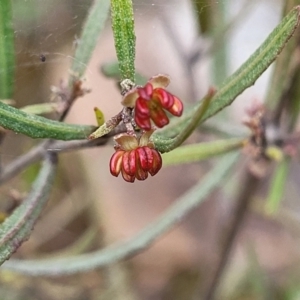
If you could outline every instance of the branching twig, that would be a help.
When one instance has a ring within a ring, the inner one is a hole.
[[[107,138],[102,138],[93,141],[83,140],[66,142],[60,141],[52,142],[51,144],[49,140],[43,142],[25,154],[21,156],[16,159],[3,169],[2,173],[0,175],[0,184],[2,184],[9,180],[19,173],[24,169],[28,167],[32,164],[37,162],[41,160],[47,152],[57,153],[76,150],[84,148],[93,147],[105,144],[108,140]]]
[[[14,161],[4,168],[3,169],[0,175],[0,184],[2,184],[12,178],[24,169],[34,163],[42,159],[45,146],[46,146],[46,142],[47,142],[48,145],[48,141],[44,141],[39,145],[32,149],[30,151],[14,160]]]
[[[125,126],[122,124],[106,135],[106,136],[93,140],[87,140],[65,141],[53,141],[47,140],[35,147],[25,154],[19,157],[5,167],[0,175],[0,185],[4,183],[12,178],[24,169],[32,164],[41,160],[47,152],[58,153],[77,150],[87,148],[100,146],[104,145],[108,142],[109,138],[117,134],[125,131]]]

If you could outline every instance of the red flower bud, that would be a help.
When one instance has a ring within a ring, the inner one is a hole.
[[[175,116],[181,116],[183,111],[183,104],[177,97],[165,90],[165,88],[169,83],[169,77],[162,75],[157,75],[149,80],[147,84],[143,87],[138,87],[130,91],[125,95],[122,103],[126,106],[135,108],[135,121],[138,126],[142,129],[147,130],[151,130],[151,119],[157,127],[161,128],[169,123],[169,119],[166,113],[166,111],[170,113]]]
[[[162,165],[162,159],[160,154],[154,147],[153,143],[148,140],[153,131],[152,130],[143,134],[139,139],[134,136],[126,134],[122,134],[115,138],[118,144],[116,151],[111,158],[110,163],[110,171],[112,175],[117,177],[121,173],[125,181],[134,183],[135,179],[140,180],[144,180],[148,177],[148,173],[153,176],[161,169]]]

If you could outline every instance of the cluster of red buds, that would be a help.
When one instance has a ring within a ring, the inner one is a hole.
[[[122,102],[125,107],[134,107],[135,121],[138,126],[142,129],[147,130],[151,130],[151,119],[157,127],[161,128],[169,123],[169,119],[166,113],[166,111],[177,117],[181,116],[183,111],[183,104],[178,98],[164,89],[169,85],[170,79],[164,75],[158,75],[151,78],[144,87],[137,87],[126,93]]]
[[[155,144],[149,139],[155,129],[152,125],[151,120],[157,127],[161,128],[169,123],[168,113],[178,117],[182,115],[183,109],[183,104],[177,97],[165,90],[170,81],[168,76],[162,75],[157,75],[149,80],[144,87],[137,86],[132,88],[125,93],[122,103],[125,107],[131,109],[133,113],[134,125],[139,127],[142,131],[140,134],[137,130],[118,135],[115,139],[116,144],[115,148],[116,152],[113,155],[110,161],[110,171],[112,175],[117,176],[121,173],[125,181],[130,182],[137,180],[145,180],[149,173],[152,177],[162,168],[162,159],[159,151],[155,149]]]
[[[125,181],[134,183],[135,179],[140,180],[144,180],[148,177],[148,173],[153,176],[161,169],[162,165],[162,159],[160,153],[154,148],[154,144],[149,140],[150,135],[152,134],[153,130],[143,133],[139,138],[128,134],[122,134],[114,138],[117,143],[116,151],[113,155],[110,161],[110,171],[113,176],[117,176],[121,173]]]

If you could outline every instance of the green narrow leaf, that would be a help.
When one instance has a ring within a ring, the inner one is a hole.
[[[56,157],[52,155],[45,160],[37,179],[34,183],[31,193],[28,196],[0,226],[0,265],[11,256],[23,242],[27,240],[32,230],[34,225],[46,203],[54,180],[56,161]]]
[[[237,149],[242,147],[244,143],[244,139],[235,138],[233,139],[221,140],[210,142],[205,142],[197,144],[193,144],[179,147],[172,151],[168,153],[164,153],[162,156],[163,160],[163,166],[171,166],[185,163],[189,163],[211,158]]]
[[[266,204],[266,209],[267,213],[271,214],[275,213],[278,209],[283,196],[289,168],[289,163],[290,163],[289,159],[285,159],[281,162],[280,162],[276,169],[274,173],[274,175],[271,181],[270,189]]]
[[[295,67],[299,69],[298,64],[295,63],[295,52],[297,48],[299,37],[300,36],[299,31],[297,31],[294,38],[291,40],[279,56],[276,62],[266,96],[265,103],[268,109],[272,111],[278,106],[283,96],[286,92],[293,79],[295,71]],[[300,0],[286,0],[283,10],[283,16],[287,14],[293,7],[300,4]],[[297,100],[298,104],[300,102]]]
[[[14,32],[12,19],[12,15],[11,0],[1,0],[0,3],[0,99],[10,99],[13,93],[14,77],[15,62],[14,39]]]
[[[134,64],[135,56],[135,44],[134,21],[133,8],[131,0],[111,0],[111,7],[112,27],[114,35],[115,47],[118,60],[122,80],[129,79],[135,83],[135,68]]]
[[[297,6],[289,13],[273,31],[265,41],[243,65],[227,79],[225,81],[217,91],[212,100],[210,105],[201,120],[201,123],[216,114],[234,101],[238,95],[242,93],[246,89],[255,83],[255,82],[277,57],[291,37],[295,31],[299,24],[299,20],[300,6]],[[186,122],[190,119],[201,104],[200,103],[182,117],[176,121],[176,126],[169,129],[167,128],[161,131],[161,135],[165,135],[168,136],[168,130],[171,130],[171,135],[178,135],[186,125]]]
[[[0,126],[13,131],[17,133],[21,133],[33,138],[51,138],[61,140],[73,140],[86,139],[89,135],[89,134],[95,130],[95,126],[76,125],[70,124],[66,124],[61,122],[50,120],[46,118],[39,116],[28,114],[20,110],[0,102]]]
[[[176,148],[182,144],[191,134],[198,125],[201,119],[209,107],[210,104],[213,96],[215,92],[215,90],[211,88],[208,92],[206,96],[201,103],[201,104],[195,112],[189,121],[190,122],[186,122],[185,126],[181,128],[181,130],[179,134],[174,138],[169,139],[161,138],[159,134],[153,136],[153,140],[155,144],[156,149],[157,149],[162,153],[168,152]]]
[[[255,82],[277,57],[293,34],[298,26],[299,22],[300,6],[297,6],[289,13],[273,31],[265,41],[243,65],[223,83],[213,98],[209,108],[202,118],[202,122],[220,111],[233,102],[239,94],[240,94],[247,88],[254,84]]]
[[[109,13],[110,0],[96,0],[89,13],[83,28],[79,43],[76,49],[73,62],[71,69],[73,74],[80,78],[84,73],[86,69],[88,63],[96,46],[99,36],[103,29]]]

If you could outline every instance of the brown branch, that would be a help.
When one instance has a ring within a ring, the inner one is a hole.
[[[92,140],[61,141],[46,140],[35,147],[25,154],[19,157],[13,161],[3,169],[0,175],[0,184],[4,183],[12,178],[24,169],[36,162],[42,160],[46,153],[52,152],[58,153],[88,148],[101,146],[106,144],[109,140],[109,138],[113,136],[126,130],[123,123],[121,124],[113,130],[108,134],[100,138]]]
[[[203,299],[207,300],[211,300],[215,299],[215,294],[222,276],[223,274],[236,238],[241,228],[246,215],[251,200],[259,185],[260,179],[256,177],[249,171],[247,171],[245,177],[241,186],[242,188],[237,198],[237,204],[235,209],[232,215],[232,219],[228,228],[225,232],[222,232],[221,236],[225,236],[224,244],[221,249],[219,257],[220,257],[214,272],[206,294]]]

